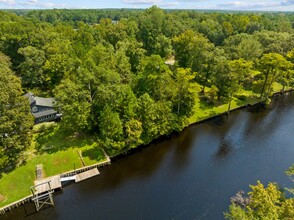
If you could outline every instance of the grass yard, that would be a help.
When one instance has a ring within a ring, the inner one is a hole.
[[[227,111],[228,109],[228,103],[226,102],[221,103],[221,102],[217,105],[215,106],[209,105],[204,101],[203,101],[199,98],[197,98],[196,103],[194,109],[194,114],[191,118],[190,116],[189,122],[190,124],[209,118],[223,113]],[[230,110],[243,106],[247,104],[253,104],[259,102],[259,95],[261,95],[253,92],[254,91],[243,90],[239,92],[238,92],[231,102],[231,106]],[[281,91],[283,87],[282,86],[281,84],[275,82],[273,85],[273,93]],[[205,92],[209,92],[209,88],[206,88]]]
[[[31,147],[24,153],[28,159],[25,164],[19,167],[13,171],[7,174],[4,174],[0,180],[0,194],[2,199],[0,201],[0,208],[24,197],[30,195],[30,186],[32,186],[35,179],[36,165],[41,164],[43,165],[43,176],[51,176],[78,168],[82,167],[82,163],[78,153],[81,150],[83,159],[86,165],[91,165],[105,160],[104,154],[98,147],[96,142],[94,142],[93,137],[86,135],[82,135],[69,137],[60,129],[58,125],[50,123],[35,126],[34,130],[35,132]]]

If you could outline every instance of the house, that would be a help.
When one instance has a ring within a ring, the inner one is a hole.
[[[32,114],[35,118],[35,124],[41,123],[44,122],[53,121],[57,120],[61,118],[62,114],[58,114],[58,113],[54,108],[54,102],[55,102],[54,98],[44,98],[36,96],[33,93],[29,92],[24,95],[24,96],[28,98],[31,111]]]

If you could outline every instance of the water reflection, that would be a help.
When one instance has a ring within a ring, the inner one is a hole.
[[[221,159],[227,157],[230,152],[232,151],[232,147],[230,145],[229,141],[223,140],[220,144],[218,151],[216,153],[216,157],[217,159]]]

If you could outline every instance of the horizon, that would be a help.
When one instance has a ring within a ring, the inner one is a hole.
[[[218,0],[220,1],[212,0],[119,0],[97,1],[86,0],[82,1],[78,0],[73,2],[69,0],[0,0],[0,9],[4,10],[8,9],[12,10],[21,9],[33,10],[38,9],[145,9],[155,5],[163,9],[190,10],[212,10],[235,11],[252,11],[256,12],[260,11],[273,12],[294,12],[294,0],[256,0],[253,4],[251,0],[242,0],[238,1],[230,0]]]

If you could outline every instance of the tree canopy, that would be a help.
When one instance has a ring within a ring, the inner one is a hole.
[[[269,97],[275,84],[280,83],[284,89],[294,85],[293,60],[294,31],[292,26],[294,19],[293,14],[272,13],[202,12],[190,10],[163,10],[154,6],[145,10],[68,10],[56,9],[52,10],[0,11],[1,82],[4,89],[1,97],[2,143],[3,149],[2,154],[9,158],[24,148],[29,140],[29,129],[32,124],[26,104],[22,97],[25,91],[32,90],[36,95],[53,96],[57,99],[56,107],[64,114],[60,123],[69,133],[82,132],[95,134],[102,145],[111,151],[120,151],[129,149],[141,144],[146,144],[162,135],[181,130],[189,124],[189,119],[194,113],[198,100],[209,99],[212,105],[218,102],[230,103],[243,90],[260,94],[261,101]],[[8,143],[11,138],[15,138],[16,146],[12,147]],[[12,119],[4,115],[14,110]]]

